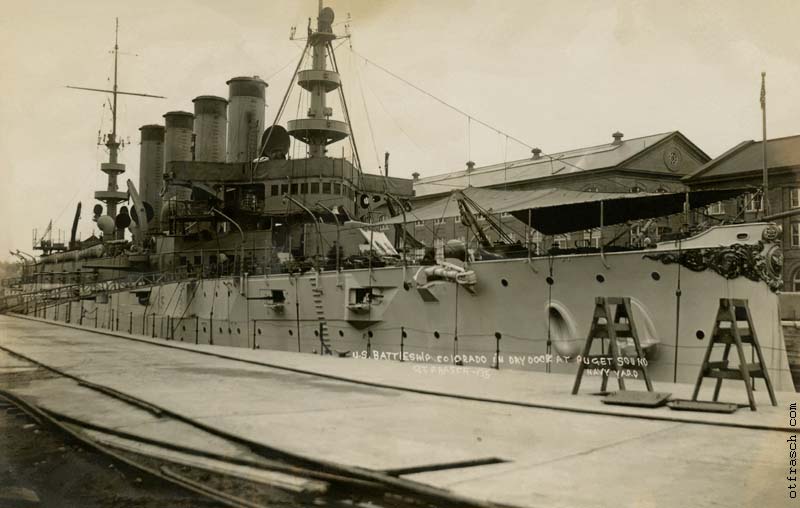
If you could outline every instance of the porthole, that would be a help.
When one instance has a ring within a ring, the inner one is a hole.
[[[596,279],[598,283],[602,283],[605,281],[605,277],[601,274],[597,274],[596,277]]]
[[[697,330],[696,334],[696,338],[699,340],[703,340],[705,336],[705,333],[701,330]]]
[[[182,325],[182,331],[184,331],[185,333],[186,329],[185,324],[183,327]]]
[[[207,329],[204,325],[203,330],[203,332],[207,332]]]
[[[501,333],[496,331],[494,335],[497,340],[500,340],[502,337]]]
[[[339,330],[338,333],[340,337],[343,337],[344,335],[343,331],[341,330]]]
[[[372,331],[370,331],[372,330],[368,331],[368,337],[372,338],[374,335]]]
[[[651,278],[655,281],[659,281],[661,277],[659,272],[655,272],[655,271],[651,273]]]
[[[258,335],[261,335],[262,333],[262,331],[259,327],[257,330]]]
[[[440,337],[440,335],[438,331],[435,331],[434,333],[434,337],[437,339],[441,338]]]
[[[508,283],[509,284],[507,279],[503,278],[502,280],[501,278],[501,285],[504,287],[508,287]]]
[[[291,336],[293,336],[293,332],[292,330],[288,330],[288,334]]]
[[[546,279],[547,284],[549,285],[553,285],[554,283],[554,279],[552,277],[548,276]]]
[[[318,330],[314,330],[314,334],[315,336],[319,336],[319,332]]]
[[[221,326],[219,329],[219,333],[223,333],[223,330]]]
[[[237,328],[237,334],[241,334],[241,332],[240,328]]]
[[[405,291],[409,291],[411,286],[410,285],[408,282],[403,282],[403,287]]]

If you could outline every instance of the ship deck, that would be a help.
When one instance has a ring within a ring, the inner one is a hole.
[[[610,406],[592,394],[600,387],[600,378],[585,376],[580,395],[570,395],[574,376],[506,370],[480,369],[187,344],[10,316],[0,316],[0,387],[43,408],[113,428],[165,440],[181,440],[177,427],[158,425],[135,416],[137,409],[119,404],[112,413],[102,399],[79,397],[75,391],[46,378],[22,383],[11,382],[8,374],[39,364],[143,400],[225,432],[300,456],[379,471],[409,469],[403,479],[447,489],[458,495],[510,505],[559,507],[690,506],[782,506],[787,504],[788,438],[796,432],[789,419],[789,404],[798,401],[795,393],[777,393],[779,406],[771,407],[762,383],[757,385],[758,412],[744,408],[731,415]],[[719,399],[744,404],[747,398],[740,382],[727,381]],[[675,398],[691,398],[691,385],[655,383],[655,391],[672,393]],[[479,463],[496,458],[503,462],[466,467],[446,467],[463,461]],[[707,380],[700,398],[710,399],[712,383]],[[643,382],[628,381],[628,389],[643,389]]]

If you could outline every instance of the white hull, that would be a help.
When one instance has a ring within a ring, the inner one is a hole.
[[[152,288],[147,305],[140,304],[136,294],[130,290],[108,294],[107,302],[86,300],[47,310],[47,317],[78,322],[82,305],[84,312],[83,324],[93,326],[96,314],[98,326],[183,341],[219,345],[320,353],[322,348],[318,334],[321,324],[326,344],[335,351],[399,361],[401,342],[407,360],[453,364],[456,352],[466,366],[494,367],[499,332],[500,368],[546,371],[548,327],[552,341],[550,368],[555,372],[574,372],[575,362],[558,361],[558,354],[573,356],[579,353],[592,320],[595,296],[630,296],[640,337],[649,348],[649,372],[655,381],[673,381],[679,272],[681,290],[677,364],[677,381],[694,383],[713,328],[720,297],[747,299],[775,389],[794,391],[779,316],[778,296],[763,282],[752,281],[743,276],[729,280],[709,269],[699,272],[643,257],[648,254],[669,252],[676,247],[662,244],[656,250],[621,252],[600,256],[596,254],[476,262],[469,265],[478,277],[473,294],[452,282],[435,282],[425,290],[413,286],[403,289],[420,267],[391,267],[375,269],[369,270],[311,273],[296,277],[287,275],[222,278],[164,284]],[[717,228],[685,242],[683,249],[733,244],[717,236],[751,231],[754,237],[764,226],[749,225]],[[357,289],[371,286],[384,295],[365,309],[351,310],[348,305]],[[282,291],[286,298],[281,308],[265,304],[273,291]]]

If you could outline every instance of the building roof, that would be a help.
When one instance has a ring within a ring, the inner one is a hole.
[[[471,171],[463,170],[422,178],[415,182],[414,187],[416,197],[444,193],[456,188],[477,187],[490,187],[509,183],[593,170],[617,167],[645,150],[679,132],[668,132],[624,140],[617,144],[612,143],[548,154],[542,153],[539,159],[530,158],[475,168]]]
[[[683,180],[692,180],[734,177],[745,173],[762,171],[763,167],[762,141],[747,140],[740,143],[721,155],[702,166],[695,172],[686,176]],[[768,168],[800,167],[800,135],[786,137],[767,140],[767,158]]]

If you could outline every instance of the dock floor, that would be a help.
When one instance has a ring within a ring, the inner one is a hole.
[[[758,412],[742,409],[731,415],[676,412],[667,408],[639,409],[608,406],[591,394],[599,389],[600,378],[585,376],[580,395],[569,395],[574,376],[505,370],[465,368],[188,344],[0,315],[0,347],[72,375],[142,399],[227,432],[300,455],[377,470],[416,468],[439,464],[496,458],[502,463],[409,474],[404,478],[452,490],[459,495],[522,506],[571,507],[788,506],[787,483],[789,452],[787,441],[795,432],[789,423],[789,404],[797,401],[796,393],[778,393],[779,407],[771,407],[763,385],[757,385]],[[86,418],[109,418],[100,407],[67,398],[43,382],[1,387],[42,406]],[[120,430],[157,433],[159,439],[170,440],[169,427],[137,428],[138,422],[115,414],[113,426]],[[656,383],[655,390],[689,399],[692,386]],[[743,386],[729,381],[720,400],[746,402]],[[11,372],[25,363],[0,350],[0,372]],[[631,381],[628,389],[641,389],[642,382]],[[702,395],[710,399],[711,382]]]

